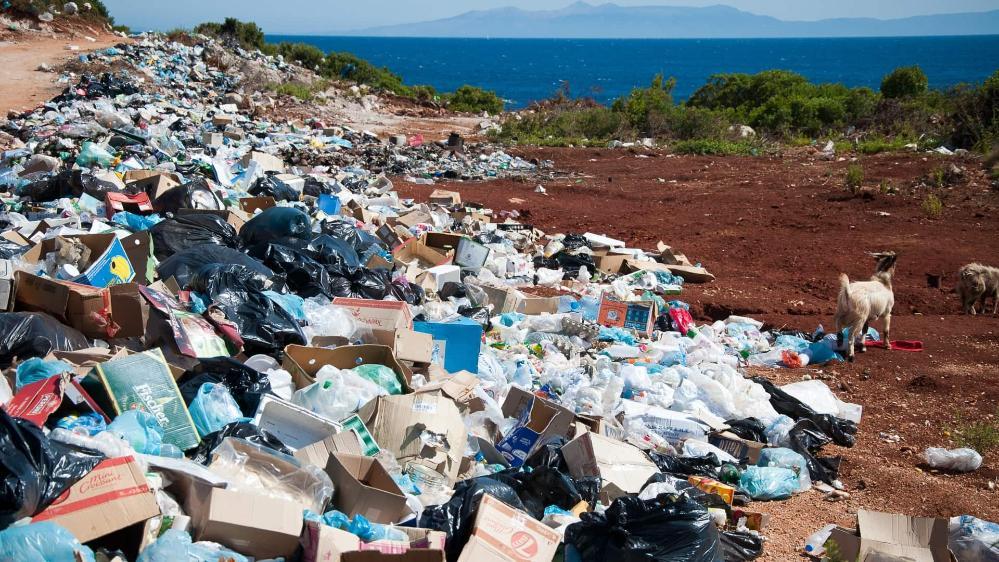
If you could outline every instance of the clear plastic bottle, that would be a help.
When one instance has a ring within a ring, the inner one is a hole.
[[[836,528],[836,524],[830,524],[825,526],[811,535],[806,539],[804,549],[806,553],[812,556],[819,557],[823,555],[825,551],[824,546],[830,536],[832,531]]]

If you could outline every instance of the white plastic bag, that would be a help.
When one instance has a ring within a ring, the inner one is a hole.
[[[820,414],[830,414],[856,423],[860,423],[862,412],[862,406],[841,401],[829,388],[825,383],[819,380],[808,380],[782,386],[781,389],[807,405]]]
[[[942,448],[935,448],[931,447],[926,449],[924,453],[924,458],[929,466],[933,468],[963,472],[971,472],[976,470],[981,467],[983,460],[980,454],[969,448],[964,448],[949,450]]]

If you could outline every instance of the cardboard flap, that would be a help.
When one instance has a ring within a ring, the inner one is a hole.
[[[862,560],[871,553],[878,552],[911,558],[915,562],[947,562],[949,558],[948,544],[949,538],[948,521],[941,519],[914,517],[860,510],[858,514],[858,527],[861,537],[860,555]]]

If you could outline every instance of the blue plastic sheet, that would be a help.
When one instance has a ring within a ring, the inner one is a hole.
[[[740,480],[740,489],[744,491],[754,500],[772,500],[785,499],[790,497],[799,490],[799,479],[797,474],[791,469],[776,467],[749,466],[742,474]]]
[[[226,548],[211,546],[207,543],[193,543],[191,537],[187,532],[175,529],[170,529],[142,552],[136,562],[218,562],[223,560],[227,562],[250,562],[248,558]]]
[[[78,562],[78,558],[84,562],[95,562],[93,550],[80,543],[72,533],[63,527],[51,522],[42,522],[19,527],[13,527],[0,531],[0,560],[5,561],[30,562]]]
[[[36,357],[26,360],[17,366],[15,378],[15,390],[18,391],[25,386],[51,377],[72,370],[72,366],[64,362],[56,360],[51,360],[47,361]]]

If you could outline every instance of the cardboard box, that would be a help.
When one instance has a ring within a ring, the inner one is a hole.
[[[512,467],[520,467],[539,444],[554,436],[567,436],[573,421],[574,412],[513,385],[505,399],[502,410],[504,417],[518,418],[518,425],[496,445],[497,450],[505,457]]]
[[[428,212],[421,209],[417,209],[393,219],[394,222],[407,228],[412,228],[420,224],[433,224],[433,218]]]
[[[251,216],[258,210],[265,210],[277,206],[276,200],[270,196],[262,196],[258,197],[246,197],[239,200],[241,210]]]
[[[461,268],[455,265],[447,264],[429,268],[417,278],[423,288],[429,290],[437,292],[441,291],[445,284],[450,282],[457,283],[461,283]]]
[[[168,173],[147,173],[152,171],[146,170],[126,172],[125,178],[126,184],[129,188],[138,190],[146,194],[152,199],[156,199],[172,189],[181,185],[180,179],[176,174]],[[148,172],[141,174],[136,172]]]
[[[598,270],[607,274],[620,274],[625,262],[630,256],[618,254],[606,254],[608,255],[598,256],[594,258],[595,264]]]
[[[482,496],[470,539],[462,551],[457,562],[549,562],[553,559],[562,540],[559,533],[524,513],[509,506],[487,494]]]
[[[639,493],[652,475],[659,473],[658,467],[640,450],[632,445],[591,432],[587,432],[563,446],[561,450],[572,476],[578,478],[599,476],[602,481],[601,499],[608,504],[620,496]]]
[[[558,312],[559,302],[559,297],[542,297],[524,296],[518,300],[515,311],[527,315],[554,314]]]
[[[704,492],[716,494],[723,498],[730,506],[733,503],[736,489],[733,487],[710,478],[702,476],[688,476],[688,482]]]
[[[264,172],[273,172],[284,173],[285,169],[285,163],[281,158],[264,152],[255,151],[251,151],[244,156],[241,161],[244,168],[248,168],[251,162],[256,162],[260,170]]]
[[[133,409],[140,409],[154,415],[164,430],[164,442],[170,443],[185,451],[199,445],[200,439],[184,400],[179,391],[172,373],[160,349],[127,355],[99,364],[83,382],[84,389],[95,398],[105,411],[113,410],[117,414]]]
[[[309,506],[295,501],[213,487],[205,494],[192,494],[185,506],[185,512],[192,515],[193,536],[195,541],[212,541],[226,546],[242,554],[260,559],[283,557],[290,559],[297,549],[303,525],[303,512]]]
[[[324,365],[331,365],[340,369],[351,369],[363,364],[376,364],[388,366],[396,373],[404,393],[411,393],[412,389],[409,384],[412,374],[410,370],[398,362],[390,347],[379,345],[363,345],[347,346],[331,349],[289,345],[285,349],[282,367],[290,373],[297,387],[302,388],[316,382],[315,375]]]
[[[438,232],[425,232],[420,239],[427,247],[437,251],[446,256],[455,251],[458,247],[465,236],[456,233]]]
[[[32,518],[32,522],[50,521],[68,529],[80,542],[87,542],[144,521],[161,514],[154,492],[150,489],[141,469],[132,456],[103,460],[89,473],[66,490],[46,509]]]
[[[10,309],[12,301],[11,297],[14,289],[14,271],[10,260],[2,259],[0,262],[0,312],[4,312]]]
[[[414,323],[414,331],[429,334],[433,337],[431,362],[441,366],[449,373],[455,373],[461,371],[467,371],[471,373],[477,373],[483,330],[479,322],[463,317],[447,322],[420,322]]]
[[[730,432],[724,431],[722,432],[713,432],[708,437],[709,443],[730,454],[738,460],[748,460],[749,464],[756,465],[759,460],[762,450],[768,446],[767,444],[744,439]]]
[[[101,339],[139,337],[144,335],[149,312],[145,301],[139,292],[139,285],[132,283],[99,288],[37,276],[18,270],[15,275],[14,311],[35,311],[48,313],[91,338]]]
[[[366,562],[370,560],[381,562],[445,562],[444,549],[446,534],[426,529],[400,527],[396,528],[407,535],[409,540],[405,542],[381,541],[364,544],[357,536],[345,531],[313,522],[306,522],[301,539],[303,562]]]
[[[360,455],[336,453],[329,457],[325,470],[332,480],[335,491],[334,504],[336,508],[352,518],[358,513],[374,523],[391,524],[399,522],[407,512],[405,495],[382,464],[376,459]]]
[[[433,346],[433,339],[431,335],[407,329],[387,330],[372,329],[372,336],[377,343],[392,348],[397,359],[404,361],[410,361],[417,364],[428,364],[432,362]]]
[[[336,297],[332,302],[333,305],[346,309],[354,319],[360,323],[373,329],[384,330],[412,329],[413,325],[411,312],[407,303],[400,301],[385,301]]]
[[[428,201],[432,204],[437,204],[447,206],[459,205],[461,202],[461,195],[457,192],[439,189],[435,189],[431,194]]]
[[[495,315],[512,312],[515,312],[521,298],[519,291],[511,287],[501,287],[484,284],[478,286],[484,290],[489,299],[489,304],[493,307],[492,312]]]
[[[429,469],[445,477],[451,482],[456,478],[465,448],[467,437],[463,419],[455,402],[441,392],[393,396],[381,396],[362,407],[358,415],[380,447],[393,453],[407,473],[420,471],[412,465]],[[427,432],[438,437],[434,442],[427,442],[419,437]]]
[[[425,270],[440,265],[445,265],[451,262],[451,257],[427,246],[417,238],[411,238],[393,250],[394,261],[406,269],[406,277],[411,282],[416,282],[418,276]]]
[[[654,301],[646,301],[628,302],[611,300],[605,293],[602,297],[598,314],[598,323],[603,326],[610,327],[616,327],[633,330],[650,337],[655,328],[655,323],[658,316],[658,304]]]
[[[384,242],[392,252],[403,243],[403,239],[395,229],[389,225],[386,224],[379,227],[376,231],[376,236]]]
[[[356,433],[352,431],[343,431],[330,436],[323,440],[303,447],[294,452],[294,457],[302,462],[321,469],[325,469],[332,455],[339,453],[357,455],[366,457],[363,443]]]
[[[103,288],[111,285],[129,283],[135,278],[135,272],[120,240],[113,234],[89,234],[63,237],[77,239],[91,251],[90,263],[86,265],[80,276],[72,280],[78,283]],[[43,240],[24,255],[25,260],[32,263],[42,263],[46,255],[56,250],[58,242],[55,237]]]
[[[122,192],[112,192],[108,191],[105,196],[105,215],[109,220],[118,212],[127,211],[136,214],[151,213],[154,211],[152,203],[149,196],[145,193],[138,193],[134,195],[130,195]]]
[[[147,230],[142,232],[138,232],[127,237],[120,239],[121,244],[134,270],[135,276],[132,282],[142,285],[148,285],[155,277],[155,266],[151,260],[152,249],[151,236]]]
[[[947,519],[925,518],[860,510],[857,514],[857,527],[856,531],[839,528],[833,530],[829,539],[837,544],[844,560],[874,560],[877,554],[919,562],[957,562],[956,556],[948,549],[949,536]]]

